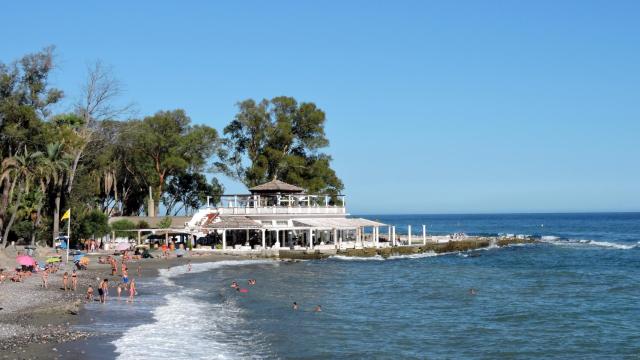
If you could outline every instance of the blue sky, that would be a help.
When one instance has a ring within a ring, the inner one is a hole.
[[[86,64],[98,59],[113,66],[116,76],[127,86],[123,101],[135,101],[141,117],[162,109],[184,108],[194,121],[222,129],[234,116],[238,100],[288,95],[303,101],[313,101],[327,112],[327,130],[334,167],[345,184],[351,213],[445,213],[583,211],[640,211],[640,23],[637,19],[640,1],[438,1],[333,1],[314,2],[286,1],[191,1],[146,1],[72,2],[31,1],[4,3],[0,12],[0,61],[7,62],[51,44],[56,45],[58,66],[51,82],[67,92],[67,101],[59,110],[70,106],[84,78]],[[228,191],[243,192],[243,185],[226,181]]]

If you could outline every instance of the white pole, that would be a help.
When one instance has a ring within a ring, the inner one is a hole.
[[[68,228],[67,237],[68,235],[67,243],[66,260],[68,264],[69,258],[69,252],[71,237],[70,230],[70,226],[71,214],[67,220],[68,222]]]
[[[388,229],[388,240],[390,244],[393,244],[392,235],[391,227],[389,224]]]
[[[423,233],[422,235],[423,239],[423,245],[426,245],[426,225],[422,225],[422,229]]]
[[[411,225],[408,225],[408,241],[409,245],[412,245],[412,238],[411,229]]]
[[[222,238],[222,249],[225,250],[226,250],[226,229],[223,229]]]
[[[265,232],[267,232],[263,229],[262,231],[261,229],[261,235],[262,245],[263,249],[266,249],[266,236]]]

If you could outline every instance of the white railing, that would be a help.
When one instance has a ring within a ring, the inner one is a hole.
[[[330,207],[221,207],[217,209],[220,215],[260,215],[283,214],[291,214],[295,215],[308,214],[346,214],[346,207],[328,206]]]

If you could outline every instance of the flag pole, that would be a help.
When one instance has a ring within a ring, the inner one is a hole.
[[[70,214],[67,220],[68,222],[68,230],[67,235],[68,239],[67,240],[66,263],[68,264],[69,259],[69,255],[70,241],[71,240],[70,233]]]

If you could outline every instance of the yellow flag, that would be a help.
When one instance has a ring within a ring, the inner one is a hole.
[[[66,219],[70,219],[70,209],[66,211],[60,220],[61,221],[62,221]]]

